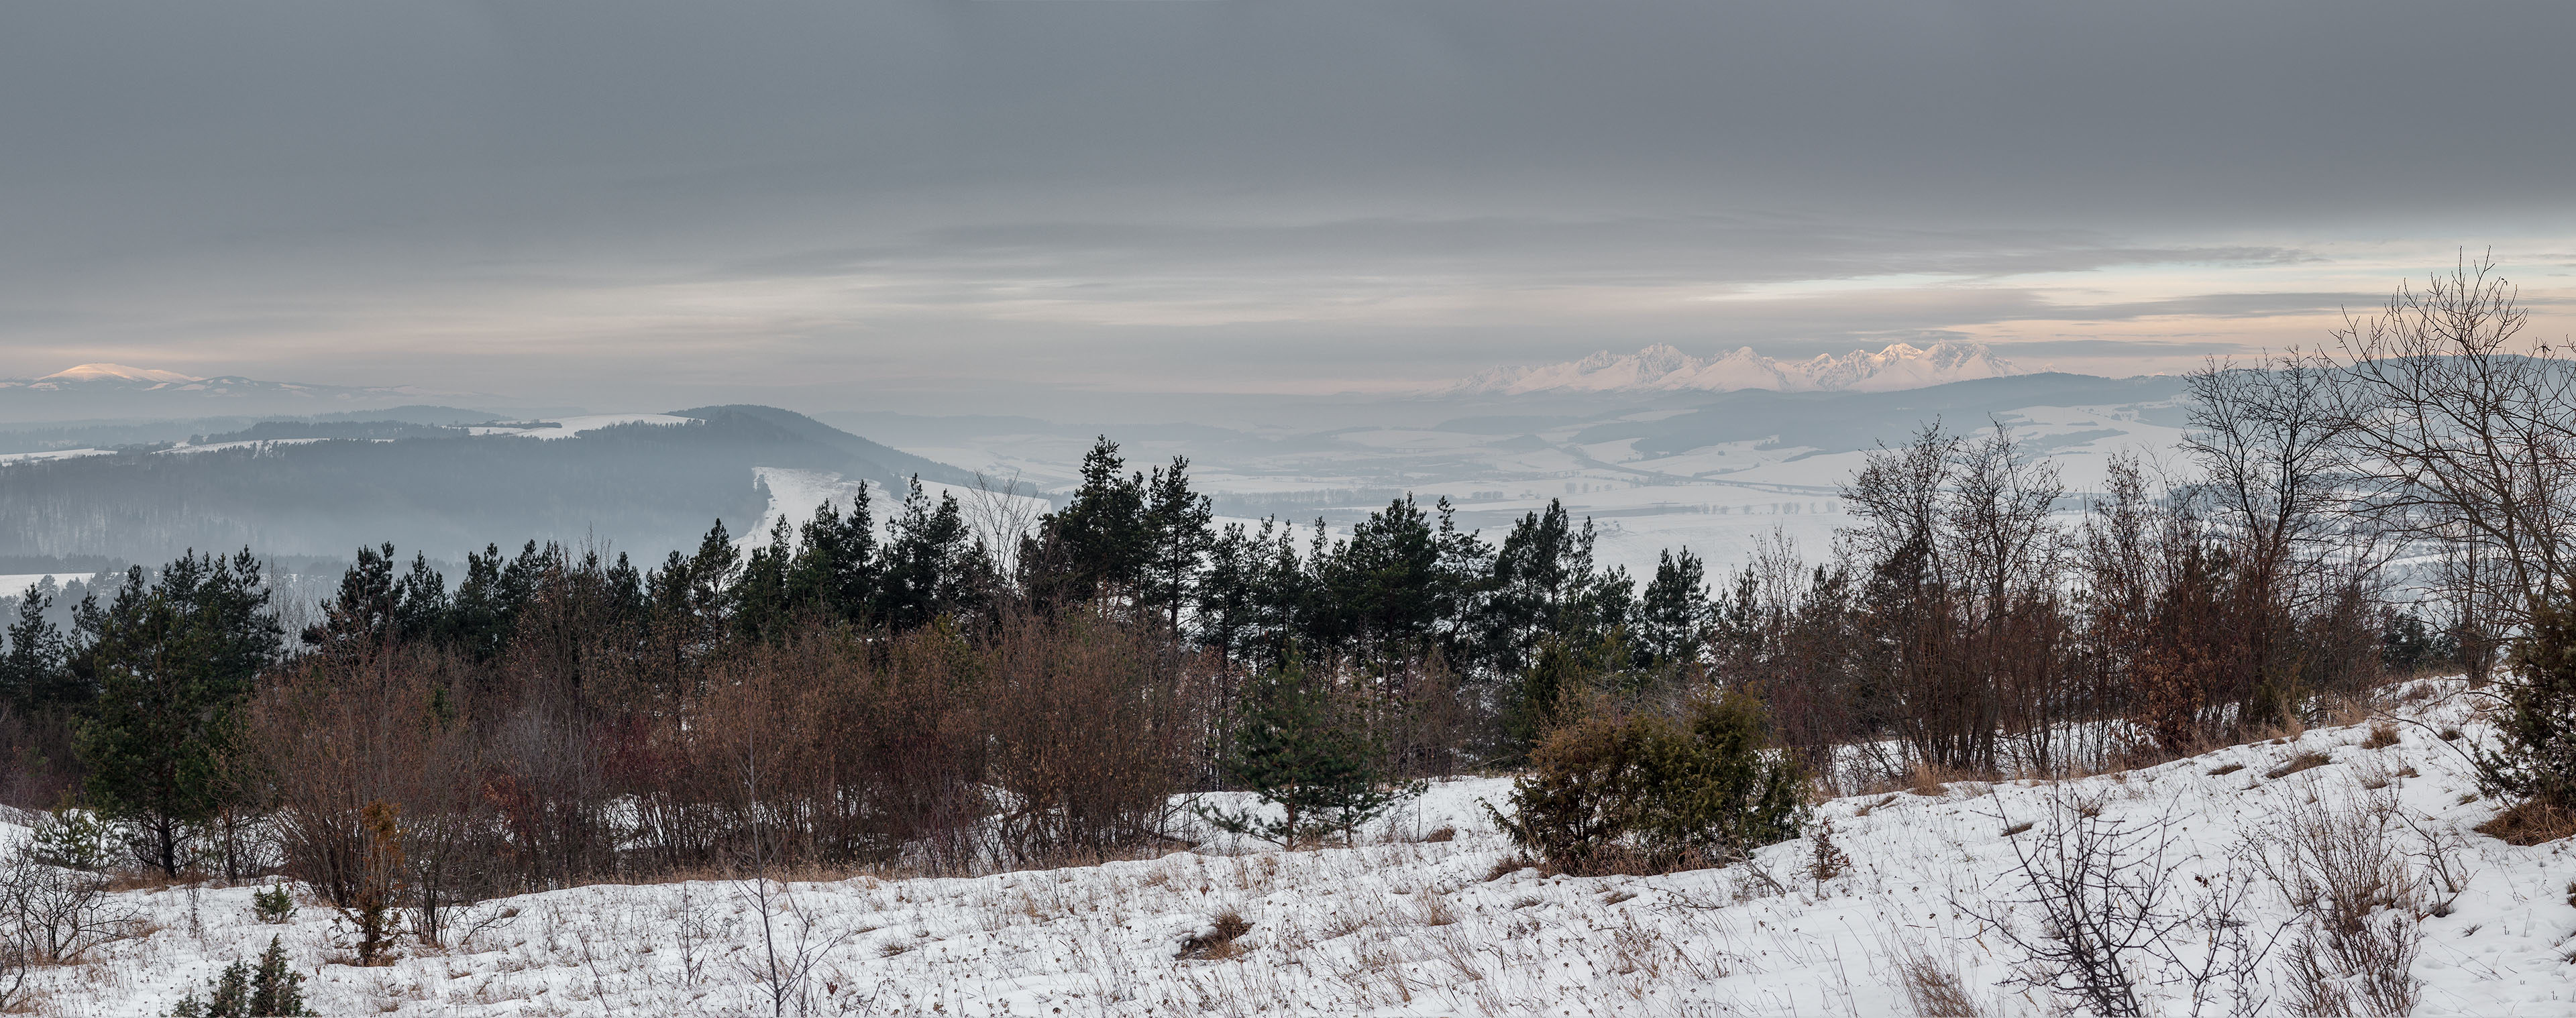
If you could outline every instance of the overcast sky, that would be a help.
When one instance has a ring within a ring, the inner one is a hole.
[[[2331,2],[1362,2],[721,2],[517,0],[127,3],[69,0],[0,6],[0,376],[37,375],[87,360],[339,384],[412,384],[604,402],[826,393],[1020,384],[1211,392],[1377,389],[1651,343],[1793,355],[1952,337],[1987,339],[2023,365],[2116,373],[2183,366],[2210,352],[2320,340],[2338,305],[2374,303],[2395,283],[2491,246],[2552,337],[2576,330],[2576,5]]]

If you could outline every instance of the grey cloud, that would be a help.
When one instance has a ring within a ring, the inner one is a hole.
[[[2433,222],[2571,225],[2568,50],[2576,4],[2486,4],[2436,17],[2392,0],[2090,4],[1874,0],[1748,6],[1665,0],[1604,6],[1539,0],[1071,4],[784,0],[747,6],[660,0],[146,3],[68,0],[0,9],[0,361],[100,345],[199,360],[303,359],[336,381],[503,370],[561,382],[641,348],[667,360],[616,365],[621,378],[704,378],[719,345],[865,373],[926,372],[961,349],[1125,370],[1254,368],[1327,352],[1388,374],[1663,339],[1826,344],[2066,311],[2018,290],[1850,302],[1746,301],[1720,317],[1477,309],[1551,287],[1704,285],[1716,294],[1776,283],[1914,273],[1977,277],[2177,264],[2273,265],[2316,256],[2296,244],[2238,241]],[[1065,300],[1351,302],[1435,291],[1465,305],[1448,324],[1401,316],[1169,327],[991,320],[1034,291]],[[894,308],[686,313],[635,323],[604,310],[632,292],[848,277]],[[2312,293],[2102,305],[2091,316],[2291,314]],[[418,338],[427,320],[471,314],[451,325],[513,359],[477,368]]]
[[[2313,315],[2348,308],[2363,310],[2376,306],[2386,295],[2379,293],[2340,292],[2231,293],[2201,294],[2172,299],[2097,305],[2056,305],[2027,317],[2078,322],[2123,321],[2155,316],[2189,315],[2199,317],[2230,319],[2251,319]]]
[[[1907,273],[1984,276],[2171,263],[2281,264],[2317,260],[2308,252],[2272,246],[2141,247],[2092,231],[2018,229],[1887,230],[1804,216],[1679,216],[1598,219],[1485,217],[1444,219],[1380,217],[1277,225],[1256,223],[1161,224],[1082,222],[1005,223],[921,231],[874,245],[768,256],[720,268],[720,278],[937,272],[959,266],[1023,267],[1101,275],[1173,269],[1299,270],[1328,272],[1466,269],[1508,277],[1537,275],[1591,281],[1607,277],[1644,281],[1723,280],[1733,283],[1852,278]]]

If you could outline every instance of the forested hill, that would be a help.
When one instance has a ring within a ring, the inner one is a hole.
[[[733,404],[674,411],[674,415],[713,421],[736,421],[748,429],[753,421],[776,429],[789,441],[842,453],[852,467],[830,467],[853,479],[867,477],[900,488],[903,482],[915,474],[928,481],[965,484],[974,481],[971,473],[949,465],[904,452],[833,427],[799,413],[761,405]],[[762,465],[787,466],[796,464],[778,463]]]
[[[767,502],[753,467],[820,470],[897,485],[915,473],[935,482],[968,479],[952,467],[896,451],[793,413],[766,407],[732,406],[695,409],[674,416],[692,420],[476,435],[464,429],[387,429],[392,438],[259,434],[254,441],[0,465],[0,555],[104,555],[132,561],[159,561],[187,549],[259,548],[264,555],[340,555],[385,541],[451,560],[496,539],[604,540],[625,551],[656,558],[666,549],[693,547],[716,518],[739,531],[756,526]]]

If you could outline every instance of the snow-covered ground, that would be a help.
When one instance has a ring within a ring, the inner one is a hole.
[[[2163,863],[2178,916],[2198,916],[2231,864],[2302,811],[2392,796],[2400,815],[2428,833],[2465,882],[2446,914],[2421,920],[2419,1015],[2560,1015],[2576,1013],[2567,841],[2521,849],[2468,831],[2496,810],[2475,794],[2460,747],[2435,733],[2457,723],[2479,738],[2458,697],[2412,710],[2396,745],[2370,749],[2368,726],[2314,729],[2293,740],[2243,745],[2132,772],[2058,782],[1954,783],[1943,789],[1834,799],[1818,806],[1853,868],[1820,884],[1804,872],[1813,847],[1805,838],[1764,849],[1752,865],[1650,877],[1550,878],[1530,869],[1491,875],[1508,852],[1479,803],[1504,799],[1506,779],[1444,781],[1362,847],[1288,853],[1223,842],[1154,859],[956,879],[858,879],[794,885],[792,904],[770,923],[783,952],[809,947],[816,1013],[953,1015],[1882,1015],[1911,1013],[1895,960],[1913,955],[1952,968],[1985,1014],[2050,1014],[2039,993],[2008,983],[2018,963],[2010,945],[1980,919],[2019,894],[2010,825],[2046,819],[2054,802],[2094,803],[2104,818],[2165,826],[2172,839]],[[247,888],[127,892],[157,927],[148,936],[100,950],[90,964],[41,971],[49,1015],[157,1015],[228,962],[253,956],[277,934],[304,972],[312,1007],[322,1014],[489,1015],[769,1014],[760,914],[738,882],[576,888],[489,903],[484,915],[516,914],[444,949],[413,948],[385,968],[324,963],[347,952],[347,932],[311,901],[284,926],[256,922]],[[1228,910],[1252,924],[1228,958],[1180,960],[1180,943]],[[2295,915],[2268,882],[2231,916],[2266,934]],[[2190,1013],[2183,984],[2159,980],[2146,987],[2152,1014]],[[2260,969],[2280,1014],[2292,933]],[[2264,775],[2309,752],[2332,762],[2275,778]],[[1421,840],[1439,827],[1456,828],[1452,840]]]
[[[88,448],[77,448],[48,451],[0,453],[0,465],[77,458],[92,456],[113,455],[115,450]]]
[[[470,435],[516,435],[547,440],[568,438],[599,429],[630,424],[672,425],[689,423],[695,419],[672,415],[653,413],[620,413],[616,414],[599,414],[543,419],[532,423],[537,427],[485,426],[470,426],[465,429]]]
[[[188,454],[244,449],[262,451],[279,447],[314,443],[327,440],[319,437],[264,439],[221,442],[200,445],[183,443],[158,451],[159,455]],[[391,441],[380,439],[373,441]]]

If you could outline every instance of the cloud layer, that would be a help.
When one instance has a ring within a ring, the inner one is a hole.
[[[131,4],[83,0],[9,7],[0,24],[0,374],[38,374],[94,360],[344,383],[562,389],[591,400],[719,388],[844,390],[1002,381],[1152,389],[1395,388],[1500,364],[1668,341],[1703,354],[1749,344],[1780,357],[1949,335],[2028,345],[2015,359],[2105,370],[2315,336],[2339,304],[2369,304],[2394,281],[2491,244],[2549,317],[2576,251],[2576,140],[2564,67],[2576,11],[2565,3],[2487,4],[2435,19],[2398,3],[1619,3],[1376,1],[1362,3],[600,2]]]

